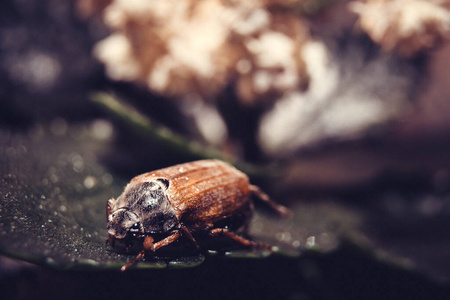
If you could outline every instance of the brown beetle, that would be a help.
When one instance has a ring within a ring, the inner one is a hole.
[[[114,239],[122,240],[138,238],[143,239],[143,249],[134,259],[120,269],[125,270],[143,258],[146,252],[153,251],[170,244],[177,240],[182,236],[187,237],[198,249],[199,247],[194,236],[200,232],[206,233],[211,236],[225,236],[243,245],[270,248],[267,244],[253,242],[232,232],[243,226],[245,233],[253,208],[252,195],[266,203],[281,215],[286,216],[290,214],[288,209],[274,202],[256,186],[250,184],[247,175],[228,164],[217,160],[202,160],[193,162],[181,164],[147,173],[134,177],[126,187],[123,193],[116,199],[110,199],[107,203],[107,215],[109,239],[107,243]],[[155,243],[155,237],[161,238]]]

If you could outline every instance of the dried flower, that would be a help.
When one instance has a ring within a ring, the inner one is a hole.
[[[364,2],[351,2],[350,9],[354,12],[359,15],[359,25],[375,42],[380,44],[386,51],[396,50],[401,56],[410,57],[422,51],[430,48],[436,45],[443,40],[449,37],[450,33],[450,1],[446,0],[368,0]]]
[[[115,0],[105,9],[104,22],[115,31],[112,35],[99,43],[95,49],[96,56],[106,64],[108,74],[112,79],[139,82],[164,95],[181,97],[193,95],[205,99],[214,98],[228,86],[234,85],[239,99],[245,103],[253,103],[260,100],[274,99],[287,91],[301,90],[307,85],[308,77],[302,55],[302,46],[309,38],[307,27],[300,17],[287,9],[277,9],[293,1],[248,1],[238,0],[230,1],[208,0],[203,1],[183,0],[161,0],[157,1],[135,0]]]
[[[359,139],[372,129],[380,129],[386,124],[400,115],[410,104],[409,93],[413,85],[416,72],[406,60],[399,60],[396,56],[378,55],[368,56],[364,44],[356,44],[352,46],[346,46],[345,51],[332,47],[328,47],[324,42],[313,42],[304,45],[305,58],[310,76],[310,85],[307,91],[303,93],[295,92],[287,93],[275,103],[274,108],[263,115],[259,128],[258,137],[261,149],[269,156],[276,157],[288,157],[304,149],[319,146],[325,142],[336,141],[345,141]]]

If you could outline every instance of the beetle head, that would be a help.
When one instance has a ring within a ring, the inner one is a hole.
[[[139,216],[135,213],[131,211],[127,208],[120,208],[110,214],[108,221],[108,231],[109,235],[119,239],[125,238],[129,234],[136,236],[143,233],[141,222]]]
[[[117,200],[111,199],[107,205],[107,211],[109,211],[108,220],[108,231],[111,236],[120,239],[130,236],[139,236],[148,235],[154,233],[166,233],[176,226],[178,223],[174,210],[167,198],[166,193],[169,183],[166,179],[156,179],[152,181],[134,183],[127,186],[124,192]]]

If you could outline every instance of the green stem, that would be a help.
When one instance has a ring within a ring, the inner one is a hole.
[[[113,94],[102,92],[91,94],[91,100],[102,108],[111,113],[123,121],[133,129],[141,133],[144,137],[156,142],[167,147],[201,159],[220,159],[234,165],[251,176],[264,177],[272,177],[268,173],[268,168],[264,167],[260,167],[243,162],[232,156],[226,154],[214,148],[204,146],[199,143],[189,140],[175,133],[169,129],[153,122],[146,116],[141,113],[132,106],[119,99]]]

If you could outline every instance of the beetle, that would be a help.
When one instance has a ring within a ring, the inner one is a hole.
[[[155,251],[176,241],[182,236],[186,238],[199,250],[199,246],[195,237],[199,233],[205,233],[211,237],[224,236],[244,246],[270,248],[267,244],[252,241],[235,233],[240,227],[246,233],[248,224],[253,211],[253,201],[252,196],[267,204],[282,216],[287,216],[291,213],[287,208],[274,202],[258,187],[249,183],[248,176],[227,163],[217,160],[202,160],[175,165],[136,176],[127,184],[122,194],[116,199],[109,199],[106,206],[109,238],[106,243],[116,240],[126,241],[130,239],[142,239],[142,249],[135,258],[121,268],[122,272],[144,258],[146,253]]]

